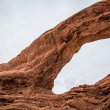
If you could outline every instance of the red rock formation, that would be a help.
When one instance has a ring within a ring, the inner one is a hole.
[[[105,0],[107,1],[102,1],[91,6],[72,16],[58,25],[54,28],[46,32],[37,39],[28,47],[24,50],[15,58],[5,64],[0,64],[0,110],[110,110],[110,75],[95,84],[90,86],[86,85],[81,86],[74,88],[68,92],[60,95],[56,95],[52,93],[52,89],[54,80],[64,65],[68,63],[76,52],[78,52],[83,44],[97,40],[101,39],[110,38],[110,0]]]

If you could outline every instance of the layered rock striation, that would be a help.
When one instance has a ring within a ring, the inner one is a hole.
[[[58,25],[52,29],[44,33],[37,39],[28,47],[22,51],[19,55],[7,63],[3,64],[0,64],[0,110],[110,110],[110,75],[93,85],[83,85],[72,89],[68,92],[60,95],[56,95],[52,93],[52,89],[54,82],[54,80],[65,64],[66,65],[74,55],[74,54],[78,52],[83,44],[90,42],[97,41],[95,40],[105,39],[110,37],[110,0],[105,0],[97,3],[87,8],[72,16]]]

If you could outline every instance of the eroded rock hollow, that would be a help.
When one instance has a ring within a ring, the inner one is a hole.
[[[101,1],[91,6],[72,16],[58,25],[54,28],[44,33],[37,39],[28,47],[21,52],[18,56],[7,63],[0,65],[0,110],[110,110],[110,75],[91,86],[87,85],[76,87],[72,89],[68,92],[60,95],[56,95],[52,93],[52,89],[54,80],[65,64],[69,62],[76,52],[78,52],[83,44],[101,39],[110,38],[110,0],[105,1]]]

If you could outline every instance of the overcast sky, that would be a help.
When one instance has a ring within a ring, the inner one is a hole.
[[[44,32],[49,29],[52,28],[63,20],[67,19],[69,17],[80,10],[99,0],[0,0],[0,63],[3,63],[8,61],[14,57],[19,53],[35,39]]]
[[[7,62],[17,55],[35,39],[44,32],[55,26],[62,21],[84,8],[87,7],[96,2],[100,0],[0,0],[0,63],[4,63]],[[79,86],[77,85],[86,83],[90,84],[102,78],[107,74],[110,72],[110,59],[109,61],[110,52],[108,47],[110,47],[110,40],[104,40],[100,43],[90,44],[83,46],[79,53],[75,55],[69,64],[66,65],[62,70],[55,81],[55,85],[54,89],[53,89],[55,93],[60,93],[64,92],[68,90],[74,86]]]

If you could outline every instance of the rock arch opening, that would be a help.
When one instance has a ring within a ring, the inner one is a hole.
[[[106,39],[96,41],[89,43],[84,44],[81,48],[78,53],[74,55],[70,62],[66,65],[65,66],[58,75],[54,81],[54,86],[52,90],[55,94],[60,94],[68,91],[72,88],[81,85],[86,84],[90,85],[93,84],[102,79],[108,74],[109,74],[110,70],[110,38]]]

